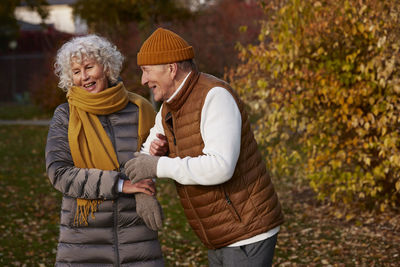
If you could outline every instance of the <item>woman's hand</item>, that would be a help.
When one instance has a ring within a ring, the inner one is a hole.
[[[152,141],[149,149],[150,155],[157,156],[163,156],[167,154],[169,148],[168,145],[167,137],[161,134],[157,133],[156,135],[158,139]]]
[[[124,180],[123,185],[122,192],[128,194],[137,193],[139,192],[144,193],[148,195],[153,196],[156,194],[156,187],[154,181],[151,179],[145,179],[133,184],[131,184],[130,180]]]

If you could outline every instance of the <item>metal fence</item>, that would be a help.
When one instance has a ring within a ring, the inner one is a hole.
[[[47,55],[43,53],[31,53],[27,54],[9,54],[0,56],[0,102],[10,102],[15,101],[27,94],[30,90],[32,83],[31,78],[35,75],[43,76],[48,71],[47,60]]]

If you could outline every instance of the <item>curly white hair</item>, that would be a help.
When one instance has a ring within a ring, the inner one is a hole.
[[[115,45],[112,44],[104,38],[94,34],[84,36],[76,37],[65,43],[58,51],[56,57],[56,61],[54,65],[56,75],[59,77],[59,81],[58,85],[62,90],[67,91],[73,86],[72,72],[71,65],[72,61],[80,63],[84,58],[93,59],[103,66],[105,73],[110,84],[113,84],[117,82],[122,68],[124,57],[118,50]]]

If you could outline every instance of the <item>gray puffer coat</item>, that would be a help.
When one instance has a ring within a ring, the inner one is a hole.
[[[59,242],[57,250],[56,266],[164,266],[163,260],[157,232],[147,228],[141,218],[137,215],[134,195],[126,195],[118,192],[118,181],[120,177],[124,177],[122,173],[115,171],[105,171],[97,169],[90,169],[78,168],[74,166],[68,142],[69,105],[65,103],[57,107],[50,125],[46,148],[46,166],[48,175],[53,186],[63,194],[61,213]],[[138,119],[138,107],[130,102],[124,109],[112,114],[98,116],[115,149],[119,163],[123,164],[131,158],[137,149]],[[74,226],[74,219],[77,205],[76,198],[95,199],[105,199],[99,206],[94,219],[89,215],[88,220],[88,226]]]

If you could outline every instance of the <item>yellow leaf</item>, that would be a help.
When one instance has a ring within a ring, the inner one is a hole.
[[[349,221],[355,217],[355,215],[353,214],[347,214],[346,217],[346,221]]]
[[[342,108],[345,114],[348,114],[349,113],[348,106],[347,104],[344,104]]]
[[[380,211],[383,212],[384,212],[386,208],[386,204],[382,203],[380,205]]]
[[[381,134],[383,137],[386,133],[387,132],[387,128],[385,127],[384,126],[381,130]]]
[[[364,32],[364,25],[361,23],[357,25],[359,26],[357,27],[359,32],[362,33]]]
[[[246,32],[248,27],[246,26],[240,26],[239,29],[239,31],[243,33]]]
[[[369,100],[369,104],[372,105],[375,103],[375,99],[372,97],[370,97]]]
[[[400,191],[400,178],[396,183],[395,185],[396,191]]]
[[[341,150],[337,153],[337,157],[342,160],[344,160],[346,157],[346,152],[342,150]]]
[[[347,100],[347,103],[351,105],[354,101],[352,96],[349,96]]]
[[[373,114],[372,113],[368,113],[367,116],[369,120],[373,123],[375,122],[375,118]]]
[[[262,89],[265,89],[267,86],[267,82],[263,79],[261,79],[257,81],[257,86]]]

